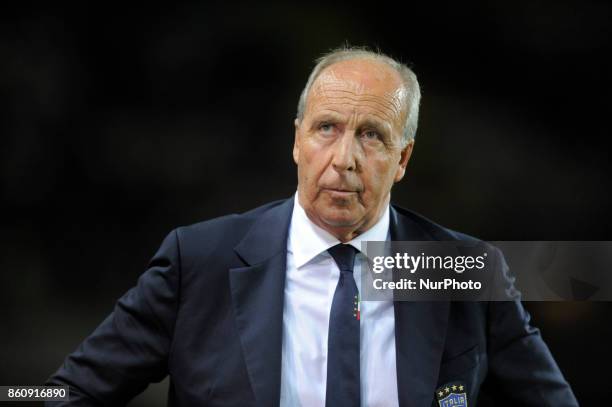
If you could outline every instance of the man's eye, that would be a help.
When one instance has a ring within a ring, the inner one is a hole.
[[[380,134],[378,132],[374,131],[366,131],[362,133],[363,137],[368,140],[380,140],[381,138]]]
[[[334,128],[333,124],[328,123],[324,123],[319,126],[319,130],[323,133],[330,133],[332,132]]]

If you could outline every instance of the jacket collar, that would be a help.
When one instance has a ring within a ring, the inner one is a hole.
[[[266,211],[256,220],[254,224],[241,241],[234,249],[237,254],[242,258],[244,262],[251,265],[261,263],[277,255],[281,252],[286,252],[286,244],[293,206],[294,198],[292,197],[279,203]]]

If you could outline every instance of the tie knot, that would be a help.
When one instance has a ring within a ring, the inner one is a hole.
[[[338,266],[341,271],[348,271],[352,273],[353,271],[355,257],[357,250],[353,246],[344,244],[339,244],[327,250],[332,257]]]

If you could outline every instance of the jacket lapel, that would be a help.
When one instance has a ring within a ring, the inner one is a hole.
[[[442,353],[445,341],[449,307],[449,303],[445,301],[421,302],[394,301],[395,321],[396,361],[399,403],[400,407],[419,407],[430,406],[434,397],[435,387],[437,383]],[[437,240],[408,217],[401,214],[391,206],[390,217],[391,239],[395,241],[414,241]]]
[[[284,292],[286,269],[286,244],[290,220],[293,207],[293,197],[265,212],[256,222],[234,250],[247,266],[230,269],[229,275],[231,291],[236,319],[248,373],[258,406],[278,405],[280,400],[281,357]]]

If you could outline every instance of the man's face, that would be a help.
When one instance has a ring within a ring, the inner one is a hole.
[[[293,156],[298,168],[298,187],[300,203],[311,220],[343,241],[347,241],[371,227],[378,220],[389,200],[392,185],[403,177],[414,143],[402,144],[403,127],[407,111],[405,89],[398,73],[383,63],[364,59],[355,59],[336,63],[325,69],[314,82],[308,96],[303,119],[295,123],[296,129]]]

